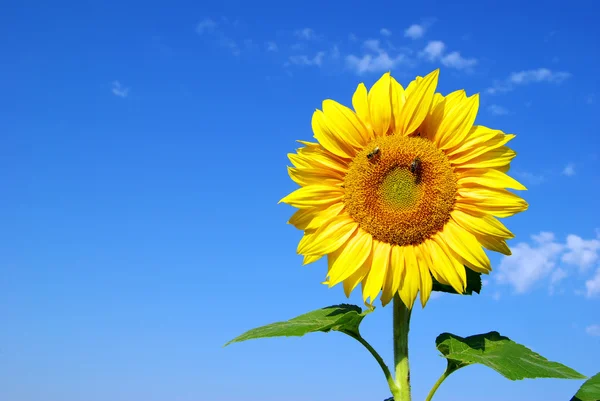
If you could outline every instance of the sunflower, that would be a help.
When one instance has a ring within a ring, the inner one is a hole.
[[[329,99],[312,116],[312,128],[317,142],[298,141],[304,146],[288,156],[294,167],[288,167],[290,178],[302,187],[280,200],[298,209],[288,222],[305,233],[296,250],[304,257],[304,264],[315,262],[327,254],[328,270],[325,284],[331,287],[342,282],[347,297],[361,283],[364,302],[371,305],[380,292],[384,307],[397,293],[408,308],[412,308],[418,293],[424,307],[432,292],[432,278],[462,294],[466,286],[466,268],[485,275],[491,271],[490,261],[483,248],[510,255],[506,240],[515,237],[497,218],[507,217],[527,209],[528,203],[507,189],[525,190],[524,186],[506,174],[516,153],[505,145],[515,136],[474,123],[479,105],[478,94],[468,97],[463,89],[444,96],[436,92],[439,69],[424,77],[418,77],[404,89],[389,73],[385,73],[368,91],[363,83],[359,84],[352,98],[353,110]]]

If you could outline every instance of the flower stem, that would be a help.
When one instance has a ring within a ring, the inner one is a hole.
[[[374,348],[359,334],[357,335],[348,331],[344,331],[344,333],[350,336],[360,342],[373,356],[376,360],[380,366],[385,376],[389,386],[392,391],[393,392],[396,387],[393,377],[388,367],[385,363],[382,358]]]
[[[411,401],[410,380],[410,375],[408,355],[408,336],[411,310],[406,307],[398,295],[396,294],[393,301],[393,329],[394,351],[395,373],[395,385],[396,389],[392,389],[392,393],[394,397],[394,401]]]
[[[431,401],[435,393],[443,381],[452,373],[459,368],[458,367],[458,366],[448,363],[448,365],[445,371],[444,372],[436,382],[433,386],[428,395],[425,401]]]

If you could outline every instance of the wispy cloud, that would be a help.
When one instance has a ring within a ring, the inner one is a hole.
[[[563,175],[568,176],[574,176],[576,172],[575,171],[575,165],[572,163],[570,163],[566,165],[562,172]]]
[[[515,176],[516,176],[526,184],[534,185],[538,185],[546,181],[546,179],[543,175],[530,172],[520,171],[515,171]]]
[[[562,262],[577,266],[583,271],[586,270],[597,262],[600,256],[600,239],[585,240],[578,236],[572,234],[567,236],[566,246],[568,251],[561,258]]]
[[[493,86],[489,88],[485,91],[489,94],[495,94],[514,90],[516,86],[525,85],[533,83],[540,83],[545,82],[558,84],[571,77],[570,73],[562,71],[555,71],[545,68],[539,68],[537,69],[520,71],[511,73],[505,80],[495,82]]]
[[[460,70],[469,70],[477,64],[477,60],[474,58],[465,58],[457,51],[453,51],[449,53],[445,53],[446,49],[446,46],[444,42],[437,40],[429,41],[423,50],[418,54],[426,59],[433,62],[439,60],[444,66]]]
[[[367,72],[381,72],[392,69],[403,62],[404,58],[403,54],[395,57],[390,57],[386,51],[382,53],[374,56],[370,54],[363,55],[361,58],[354,55],[348,55],[346,58],[346,63],[348,67],[360,75]]]
[[[589,298],[595,297],[600,295],[600,268],[598,268],[593,278],[590,279],[585,282],[586,292],[586,296]]]
[[[270,41],[266,43],[266,50],[270,52],[276,52],[278,51],[278,47],[276,42],[272,41]]]
[[[404,31],[404,36],[413,39],[418,39],[424,36],[425,32],[426,29],[424,25],[418,24],[414,24],[410,26]]]
[[[295,55],[289,57],[289,63],[292,64],[304,66],[316,66],[320,67],[322,65],[324,57],[326,53],[320,50],[315,56],[311,57],[304,55]]]
[[[119,81],[113,81],[112,84],[112,93],[116,96],[118,97],[125,98],[128,96],[130,88],[123,87]]]
[[[205,18],[199,22],[196,26],[196,32],[201,35],[207,33],[213,32],[216,28],[218,24],[213,20],[209,18]]]
[[[499,116],[509,114],[509,111],[505,108],[496,104],[491,104],[493,105],[488,106],[488,110],[491,114]]]
[[[237,42],[224,33],[222,29],[222,25],[226,25],[234,27],[238,25],[238,21],[231,22],[226,18],[222,18],[221,24],[210,18],[205,18],[196,25],[196,33],[213,41],[220,46],[228,49],[236,56],[240,54],[240,48]],[[248,40],[247,39],[244,44],[248,48]]]
[[[317,36],[314,30],[310,28],[304,28],[295,31],[295,36],[301,39],[306,40],[312,40],[317,38]]]
[[[473,67],[477,64],[477,60],[474,58],[465,58],[461,56],[460,52],[454,51],[442,57],[441,60],[442,64],[447,67],[458,69],[458,70],[469,69]]]
[[[568,235],[565,242],[558,242],[552,232],[542,232],[537,235],[532,236],[532,244],[522,242],[512,247],[512,255],[503,257],[498,268],[496,279],[499,283],[513,286],[517,293],[526,293],[538,283],[549,279],[549,289],[552,290],[554,286],[568,275],[567,267],[575,267],[582,273],[598,262],[600,255],[600,240],[596,239],[586,240],[574,234]],[[588,296],[600,293],[600,268],[595,278],[586,282]]]
[[[391,36],[392,32],[389,29],[383,28],[380,29],[380,34],[387,37]]]
[[[600,324],[593,324],[588,326],[587,326],[585,330],[587,335],[594,336],[600,336]]]
[[[445,49],[445,44],[441,41],[430,41],[426,46],[421,53],[421,55],[431,61],[435,61],[441,57]]]

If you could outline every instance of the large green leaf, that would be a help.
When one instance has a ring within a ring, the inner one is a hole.
[[[359,326],[362,320],[371,310],[362,311],[361,308],[355,305],[342,304],[340,305],[330,306],[307,313],[286,321],[278,322],[252,329],[228,342],[225,346],[235,342],[239,342],[252,339],[271,337],[290,336],[302,336],[308,333],[315,332],[328,332],[332,330],[345,332],[351,335],[359,336]]]
[[[584,383],[580,388],[571,401],[600,401],[600,372],[599,372]]]
[[[472,295],[473,291],[479,294],[482,288],[481,273],[476,272],[472,270],[465,266],[467,283],[466,284],[465,293],[460,295]],[[458,294],[451,286],[440,283],[432,277],[433,285],[432,290],[435,291],[450,293],[454,294]]]
[[[582,379],[587,377],[566,366],[559,363],[550,361],[520,344],[516,343],[494,331],[489,333],[476,335],[464,338],[448,333],[441,334],[436,340],[436,345],[438,349],[449,362],[449,368],[455,369],[472,364],[479,363],[489,367],[511,380],[520,380],[526,378],[549,378]]]

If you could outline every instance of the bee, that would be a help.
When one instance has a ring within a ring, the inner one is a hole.
[[[375,147],[371,152],[367,154],[367,158],[370,160],[372,160],[381,153],[379,147]]]
[[[420,172],[422,165],[421,161],[419,157],[416,157],[413,161],[410,166],[410,172],[414,174]]]

